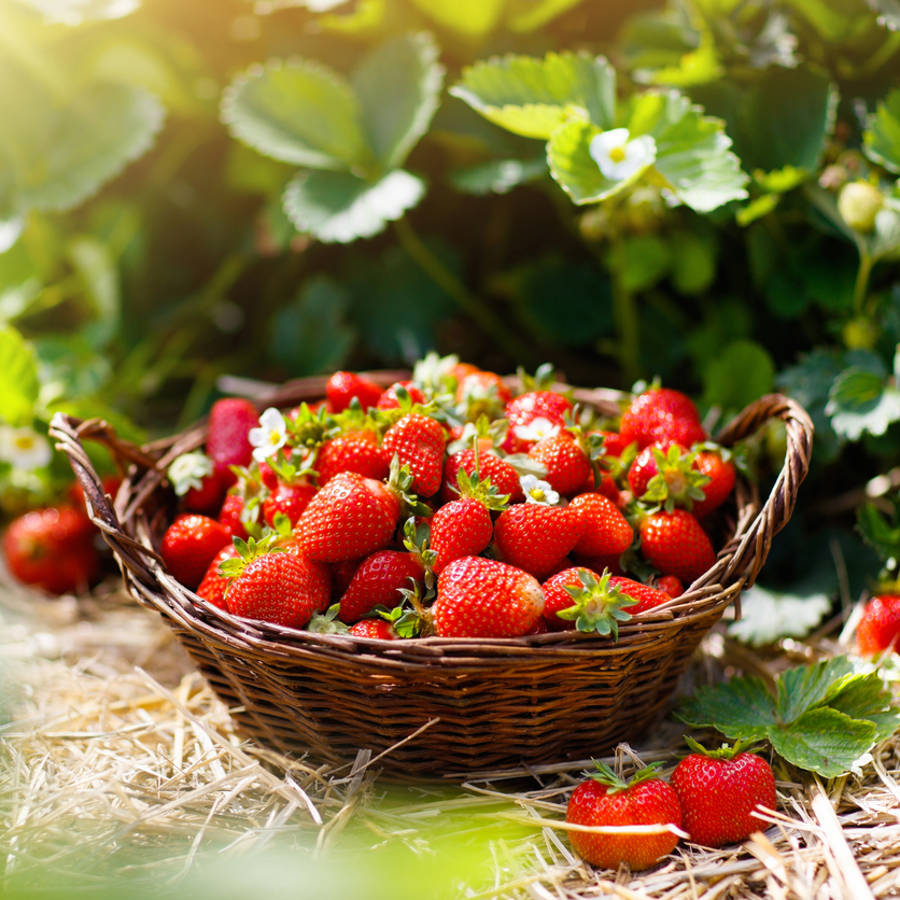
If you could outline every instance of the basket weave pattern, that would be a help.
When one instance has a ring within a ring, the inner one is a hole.
[[[715,437],[726,446],[751,436],[772,419],[786,424],[787,449],[784,464],[763,504],[752,486],[739,481],[729,522],[731,534],[713,566],[676,599],[620,625],[619,640],[571,632],[492,640],[436,638],[390,641],[311,633],[231,616],[206,603],[168,574],[157,552],[160,537],[171,518],[175,503],[164,474],[172,458],[203,445],[206,430],[201,425],[169,440],[140,447],[120,440],[102,420],[81,421],[57,414],[50,430],[85,490],[90,514],[113,550],[129,593],[140,603],[162,615],[245,733],[279,750],[334,765],[351,763],[360,748],[386,754],[380,762],[386,772],[405,775],[454,774],[516,762],[540,763],[599,754],[621,740],[634,740],[660,713],[701,638],[758,575],[776,533],[788,522],[809,463],[813,429],[807,413],[793,401],[776,393],[759,399]],[[127,474],[113,504],[105,494],[82,444],[86,439],[105,443]],[[291,382],[261,404],[285,407],[323,396],[324,377]],[[608,413],[618,411],[616,392],[575,389],[575,398]],[[400,373],[386,372],[379,377],[386,385]]]

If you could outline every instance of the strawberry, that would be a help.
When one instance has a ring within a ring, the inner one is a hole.
[[[458,382],[455,394],[456,403],[461,405],[463,414],[467,421],[474,421],[483,414],[493,418],[502,417],[506,404],[512,400],[512,393],[500,375],[489,371],[477,370],[463,375]]]
[[[385,640],[397,640],[399,637],[390,622],[381,618],[370,618],[368,619],[362,619],[354,623],[350,626],[349,633],[357,637]]]
[[[321,444],[316,455],[315,466],[318,486],[323,486],[336,474],[343,471],[351,471],[376,480],[387,478],[389,467],[379,446],[376,432],[366,429],[349,432],[327,440]]]
[[[408,466],[413,478],[412,489],[418,495],[429,497],[436,493],[441,485],[446,434],[439,422],[428,416],[412,413],[406,415],[388,429],[383,438],[382,449],[385,460],[389,461],[396,455],[401,466]]]
[[[440,498],[446,502],[455,498],[458,494],[456,490],[458,474],[462,469],[469,475],[481,479],[488,478],[500,495],[508,495],[512,502],[522,502],[524,498],[520,483],[519,475],[512,465],[493,452],[485,452],[479,448],[476,468],[476,455],[474,449],[464,449],[447,457],[444,466],[444,481]]]
[[[196,591],[198,595],[220,609],[227,611],[227,605],[224,598],[226,589],[231,580],[220,570],[220,563],[227,559],[237,558],[239,554],[234,542],[223,546],[212,560]]]
[[[401,407],[401,397],[398,388],[405,392],[409,402],[415,404],[426,404],[427,399],[421,389],[411,381],[407,380],[394,383],[384,390],[379,397],[376,407],[381,410],[394,409]]]
[[[219,512],[218,520],[228,531],[232,538],[236,537],[245,540],[248,536],[245,520],[255,521],[258,514],[257,504],[246,508],[246,501],[243,493],[237,490],[233,490],[226,494]]]
[[[680,579],[673,575],[664,575],[659,577],[655,581],[655,585],[659,590],[664,592],[672,598],[680,596],[684,591],[684,587]]]
[[[581,536],[572,551],[581,556],[619,556],[630,547],[634,539],[633,529],[626,518],[612,500],[599,493],[584,493],[572,498],[568,508],[576,511],[584,524]]]
[[[369,555],[357,568],[340,600],[339,618],[346,623],[355,622],[372,611],[376,607],[393,608],[403,600],[402,589],[409,589],[412,583],[421,583],[424,575],[423,565],[414,554],[402,551],[382,550]]]
[[[206,452],[213,462],[214,468],[226,486],[234,483],[235,477],[230,466],[247,467],[252,459],[253,448],[248,437],[250,429],[259,426],[259,414],[256,408],[250,401],[243,398],[228,397],[216,401],[210,409],[206,442]]]
[[[528,502],[510,506],[500,514],[494,526],[494,540],[503,560],[528,572],[538,578],[545,578],[573,548],[581,537],[584,527],[583,520],[575,509]]]
[[[300,545],[312,559],[327,562],[336,562],[363,557],[385,546],[391,540],[400,512],[400,502],[385,483],[350,472],[343,472],[336,475],[312,498],[298,521],[296,528]]]
[[[677,795],[671,786],[657,776],[653,767],[641,770],[627,782],[620,778],[607,766],[597,762],[597,773],[584,773],[589,776],[575,788],[567,806],[566,823],[591,827],[614,826],[682,826],[682,815]],[[569,839],[574,850],[590,864],[616,870],[624,862],[633,870],[648,869],[673,850],[678,841],[678,835],[669,828],[662,827],[657,831],[646,831],[602,833],[573,830],[569,832]]]
[[[602,429],[598,429],[588,433],[601,436],[603,440],[602,449],[603,455],[617,457],[621,457],[628,445],[619,432]]]
[[[577,441],[566,431],[560,431],[536,442],[528,451],[528,456],[544,466],[547,472],[544,478],[558,494],[568,496],[577,491],[591,476],[592,471],[589,458]]]
[[[890,649],[896,651],[900,644],[900,594],[880,593],[872,597],[864,606],[862,616],[857,627],[856,638],[858,653],[863,656],[874,656],[879,655]]]
[[[628,611],[632,616],[671,600],[672,596],[663,590],[623,576],[613,575],[609,580],[610,585],[637,601],[636,605],[629,607]]]
[[[551,390],[536,390],[521,394],[514,398],[506,405],[505,416],[509,423],[508,431],[502,445],[503,450],[510,453],[527,452],[538,438],[532,436],[533,429],[528,428],[538,420],[544,420],[549,428],[562,429],[565,425],[565,415],[572,412],[572,403],[565,395]]]
[[[299,629],[307,624],[314,613],[326,607],[330,596],[330,581],[327,567],[310,559],[302,553],[277,550],[252,557],[228,586],[225,593],[225,601],[231,614]]]
[[[61,594],[83,590],[99,575],[102,560],[94,541],[96,529],[83,510],[69,504],[32,510],[12,520],[3,536],[2,549],[10,573],[21,582],[41,588],[51,594]]]
[[[676,442],[689,449],[693,444],[706,440],[707,435],[701,424],[698,412],[692,400],[681,392],[667,388],[657,387],[648,389],[633,399],[622,416],[620,426],[620,439],[626,446],[634,440],[640,450],[653,443],[660,443],[667,440]]]
[[[702,450],[695,455],[694,468],[703,474],[708,480],[702,487],[704,498],[694,502],[691,510],[697,518],[701,519],[720,506],[731,494],[734,488],[736,480],[736,469],[734,463],[720,452],[709,450]]]
[[[687,584],[691,583],[715,563],[715,553],[709,538],[695,517],[685,510],[676,508],[670,512],[663,510],[645,516],[639,526],[641,552],[648,562],[664,575],[674,575]]]
[[[289,483],[279,482],[275,488],[267,495],[262,505],[263,517],[267,524],[274,525],[275,516],[281,514],[287,517],[292,526],[296,524],[308,504],[317,491],[317,487],[303,479],[297,482]]]
[[[670,780],[681,804],[684,827],[693,842],[716,848],[743,840],[754,832],[762,830],[768,825],[754,813],[758,804],[773,811],[776,807],[776,791],[774,775],[767,761],[758,755],[740,751],[740,744],[731,749],[726,745],[721,750],[709,753],[692,740],[686,739],[694,751],[680,761],[673,772]]]
[[[332,587],[336,598],[339,599],[349,585],[356,571],[363,559],[349,559],[330,564],[331,572]]]
[[[443,637],[511,637],[523,635],[533,628],[541,616],[544,604],[544,596],[538,581],[527,573],[513,566],[483,557],[469,556],[454,560],[443,569],[437,581],[437,595],[432,608],[434,630],[437,635]]]
[[[228,529],[219,522],[201,514],[185,513],[176,517],[163,535],[160,547],[161,556],[170,574],[188,588],[193,589],[197,587],[204,576],[212,560],[223,546],[231,542],[232,538]]]
[[[211,458],[200,450],[178,455],[167,468],[167,477],[176,495],[181,498],[182,507],[188,511],[214,515],[219,509],[227,486],[221,471],[217,471]]]
[[[372,380],[358,374],[346,371],[336,371],[331,375],[326,383],[325,392],[328,410],[334,414],[345,410],[355,398],[364,410],[376,405],[382,393],[382,388]]]

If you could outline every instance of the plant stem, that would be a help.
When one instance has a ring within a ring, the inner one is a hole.
[[[859,251],[860,260],[854,289],[853,302],[854,315],[858,315],[862,314],[865,299],[868,292],[868,286],[871,272],[874,262],[873,257],[860,246]]]
[[[439,288],[450,297],[463,312],[474,320],[483,332],[492,338],[497,345],[507,350],[520,362],[531,358],[531,350],[513,333],[502,319],[494,314],[486,303],[468,291],[464,284],[444,264],[419,237],[405,219],[401,218],[393,224],[395,232],[403,249],[432,281]]]

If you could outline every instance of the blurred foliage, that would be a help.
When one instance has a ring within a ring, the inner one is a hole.
[[[896,3],[873,0],[651,0],[605,4],[572,0],[223,0],[211,5],[146,0],[0,0],[0,351],[0,425],[43,434],[55,409],[107,417],[136,439],[180,429],[208,409],[224,372],[273,382],[330,369],[405,365],[432,347],[502,372],[551,360],[572,382],[628,388],[636,378],[657,377],[696,396],[711,420],[720,422],[767,390],[787,390],[808,408],[818,426],[814,467],[793,526],[779,540],[768,571],[779,592],[803,576],[796,560],[818,558],[832,574],[814,589],[837,596],[841,563],[827,547],[855,554],[854,512],[872,479],[899,461],[900,214],[900,37]],[[46,468],[28,469],[0,459],[0,496],[6,513],[54,494],[69,475],[56,457]],[[644,156],[629,170],[603,155],[613,132]],[[777,466],[778,434],[766,436]]]

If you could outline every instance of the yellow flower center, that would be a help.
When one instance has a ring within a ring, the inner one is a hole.
[[[281,435],[278,430],[272,429],[269,433],[269,439],[270,443],[274,446],[279,444],[281,440]]]
[[[541,489],[536,487],[532,489],[529,493],[532,498],[538,501],[542,501],[545,500],[545,492]]]
[[[34,439],[29,435],[17,435],[14,439],[14,445],[16,449],[25,451],[30,450],[34,447]]]
[[[609,152],[609,157],[612,162],[616,163],[620,163],[624,161],[626,157],[625,149],[624,146],[613,147]]]

